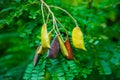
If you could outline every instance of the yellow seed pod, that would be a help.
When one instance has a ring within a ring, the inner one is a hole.
[[[47,25],[45,23],[42,27],[41,32],[41,37],[42,47],[45,48],[50,48],[50,42],[49,37],[47,31]]]
[[[63,55],[67,57],[68,56],[68,52],[64,44],[64,43],[58,35],[58,39],[60,46],[61,51]]]
[[[86,51],[86,49],[84,43],[84,39],[83,34],[79,27],[78,26],[74,28],[72,32],[72,40],[73,44],[75,47]]]
[[[52,37],[52,32],[51,30],[48,34],[49,39],[49,43],[51,41]]]
[[[51,30],[48,34],[49,40],[51,40],[52,36],[52,32]],[[41,39],[40,35],[37,35],[37,38],[40,39]]]
[[[41,45],[39,45],[36,51],[37,54],[41,54],[45,53],[48,49],[49,48],[43,48],[43,46]],[[50,41],[52,37],[52,33],[51,30],[48,34],[49,40]]]
[[[40,48],[38,45],[38,48],[36,52],[36,53],[40,54],[44,54],[48,49],[49,48],[43,48],[41,44]]]
[[[36,66],[40,58],[40,55],[46,52],[47,49],[43,49],[42,46],[43,45],[39,45],[36,50],[33,61],[34,62],[34,66]]]
[[[42,45],[39,45],[37,48],[36,52],[37,54],[41,54],[43,51]]]

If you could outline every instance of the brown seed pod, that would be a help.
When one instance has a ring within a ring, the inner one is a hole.
[[[59,42],[57,37],[55,37],[51,45],[51,47],[48,52],[47,55],[48,53],[47,57],[52,58],[56,58],[58,54],[59,50]]]
[[[69,38],[67,38],[64,44],[65,44],[66,50],[67,48],[68,54],[67,59],[73,59],[73,53],[72,49]]]
[[[34,60],[34,66],[36,66],[39,60],[39,54],[35,54],[34,58],[33,62]]]
[[[36,52],[34,56],[33,63],[34,61],[34,66],[36,66],[39,60],[39,56],[42,50],[41,46],[39,45],[36,50]]]
[[[49,49],[43,49],[42,45],[39,45],[36,50],[36,52],[34,56],[33,63],[34,61],[34,66],[36,66],[39,60],[41,54],[43,54]]]

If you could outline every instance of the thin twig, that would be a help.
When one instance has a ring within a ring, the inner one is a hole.
[[[49,19],[50,13],[48,13],[46,21],[46,25],[47,24]]]
[[[43,1],[41,4],[41,8],[43,20],[44,25],[45,24],[45,20],[43,8]]]
[[[68,36],[68,32],[62,23],[56,18],[57,22],[62,26],[65,31],[67,36]]]
[[[51,12],[52,18],[53,18],[53,28],[56,34],[60,36],[62,40],[64,41],[59,31],[58,27],[56,22],[56,19],[55,19],[54,13],[51,11],[50,7],[43,0],[40,0],[47,8],[50,14]],[[55,30],[56,27],[56,30]],[[57,31],[56,31],[57,30]]]
[[[56,8],[61,10],[70,16],[73,20],[76,26],[78,26],[78,24],[76,20],[69,12],[62,8],[57,6],[49,6],[55,8]]]

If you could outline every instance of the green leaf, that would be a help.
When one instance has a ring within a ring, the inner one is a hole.
[[[111,70],[110,65],[108,64],[109,63],[103,60],[100,61],[103,72],[102,70],[101,73],[102,74],[108,75],[112,73]]]

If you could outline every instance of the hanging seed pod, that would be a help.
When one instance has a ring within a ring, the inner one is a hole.
[[[47,31],[47,25],[45,23],[42,27],[41,32],[41,37],[42,47],[45,48],[50,48],[50,43]]]
[[[47,57],[52,58],[56,58],[58,54],[59,50],[59,42],[57,37],[56,36],[52,42],[51,47],[50,49],[49,49]]]
[[[48,34],[49,40],[51,40],[52,36],[52,32],[51,30]],[[39,39],[42,37],[38,36],[36,37]]]
[[[39,60],[40,53],[41,54],[45,53],[48,49],[49,48],[43,48],[43,46],[41,45],[39,45],[36,50],[36,52],[34,56],[33,63],[34,61],[34,66],[36,66]],[[49,40],[51,40],[52,36],[52,32],[51,30],[48,34]]]
[[[42,50],[42,47],[39,45],[36,50],[36,52],[34,56],[33,63],[34,61],[34,66],[36,66],[39,60],[39,56]]]
[[[36,50],[36,52],[34,56],[33,63],[34,61],[34,66],[36,66],[39,60],[39,56],[44,53],[45,53],[47,49],[43,49],[42,46],[43,45],[39,45]]]
[[[65,42],[65,46],[68,52],[67,60],[68,59],[73,59],[73,54],[72,49],[69,38],[67,38],[67,40]]]
[[[75,47],[86,51],[86,49],[84,45],[84,40],[82,32],[78,26],[74,28],[72,32],[72,38],[73,44]]]
[[[51,30],[48,34],[49,42],[51,41],[52,37],[52,32]]]
[[[68,52],[64,44],[64,43],[58,35],[58,39],[60,46],[61,51],[64,56],[68,56]]]
[[[34,61],[34,66],[36,66],[39,60],[39,54],[35,53],[33,63]]]
[[[41,53],[43,50],[42,45],[39,45],[36,50],[37,55],[38,54],[42,54]]]
[[[36,51],[37,54],[41,54],[45,53],[48,49],[49,48],[43,48],[43,46],[41,45],[39,45]],[[49,32],[48,34],[49,40],[51,40],[52,34],[52,32]]]
[[[40,54],[46,53],[45,52],[49,49],[47,48],[43,48],[42,44],[41,46],[41,50]],[[48,34],[49,40],[50,42],[52,38],[52,32],[51,30]]]

